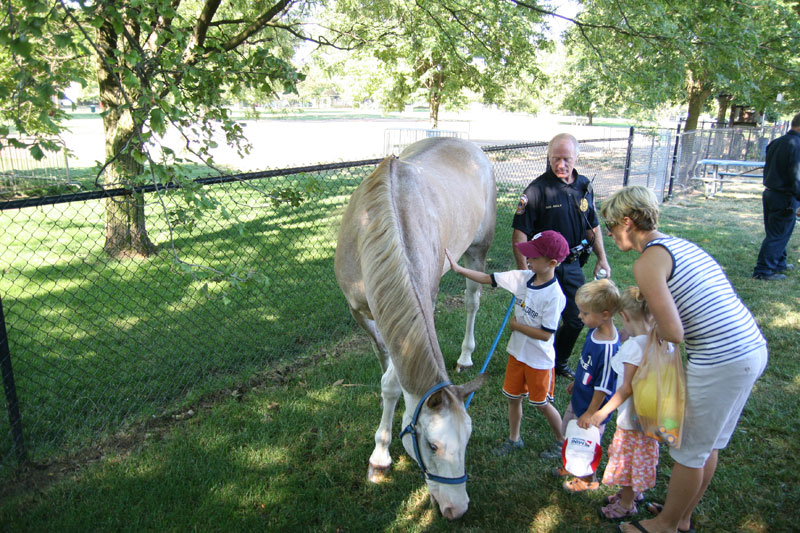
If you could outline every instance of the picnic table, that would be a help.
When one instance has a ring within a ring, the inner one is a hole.
[[[761,178],[762,174],[753,174],[753,172],[763,168],[766,162],[762,161],[731,160],[717,159],[702,159],[697,162],[691,179],[704,182],[705,188],[705,197],[712,197],[718,190],[722,190],[723,183],[730,183],[739,181],[738,178]],[[698,174],[698,169],[701,165],[704,167],[702,173]]]

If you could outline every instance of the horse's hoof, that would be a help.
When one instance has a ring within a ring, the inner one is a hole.
[[[368,472],[368,480],[373,483],[380,483],[385,480],[390,467],[388,466],[377,466],[369,463]]]
[[[468,365],[464,365],[458,364],[457,363],[456,368],[457,373],[460,373],[471,369],[473,365],[472,364]]]

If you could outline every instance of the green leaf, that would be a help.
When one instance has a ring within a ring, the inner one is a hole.
[[[155,132],[161,135],[164,135],[166,129],[164,121],[164,115],[163,111],[159,108],[153,108],[150,113],[150,128]]]
[[[11,51],[15,54],[22,56],[26,58],[30,56],[33,49],[31,43],[21,38],[16,38],[11,42],[10,47]]]
[[[39,161],[43,159],[45,155],[41,148],[38,144],[34,144],[34,145],[30,147],[30,153],[33,158],[37,161]]]

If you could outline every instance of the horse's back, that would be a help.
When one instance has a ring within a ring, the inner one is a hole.
[[[478,242],[487,249],[493,237],[496,214],[495,186],[492,165],[481,149],[472,142],[453,138],[430,138],[412,144],[402,152],[399,158],[390,157],[383,161],[370,176],[363,181],[352,195],[342,220],[335,258],[335,269],[340,286],[353,307],[358,299],[364,307],[363,250],[366,240],[376,246],[374,231],[385,231],[387,240],[396,239],[403,248],[411,275],[417,282],[428,285],[436,284],[443,271],[445,247],[459,255]],[[394,225],[390,232],[376,221],[391,216]]]
[[[418,224],[424,223],[428,226],[422,233],[424,238],[431,237],[438,231],[440,241],[449,248],[459,247],[458,253],[463,252],[466,245],[477,235],[491,231],[492,237],[496,212],[496,190],[492,164],[480,147],[470,141],[454,138],[430,138],[412,144],[401,153],[397,167],[399,194],[397,205],[408,209]],[[450,234],[456,232],[460,236],[454,239]],[[470,241],[464,240],[469,235]]]

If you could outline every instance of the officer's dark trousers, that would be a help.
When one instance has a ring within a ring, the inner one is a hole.
[[[791,236],[796,222],[796,211],[798,204],[791,194],[782,192],[765,189],[762,195],[762,201],[764,217],[764,226],[766,235],[762,243],[753,275],[770,275],[786,269],[786,261],[787,257],[786,248]]]
[[[579,311],[575,302],[575,295],[577,291],[586,281],[578,261],[570,263],[563,263],[556,268],[555,273],[562,290],[566,297],[566,306],[561,316],[562,322],[555,335],[554,345],[556,356],[556,369],[566,366],[575,344],[583,328],[583,324],[578,315]]]

